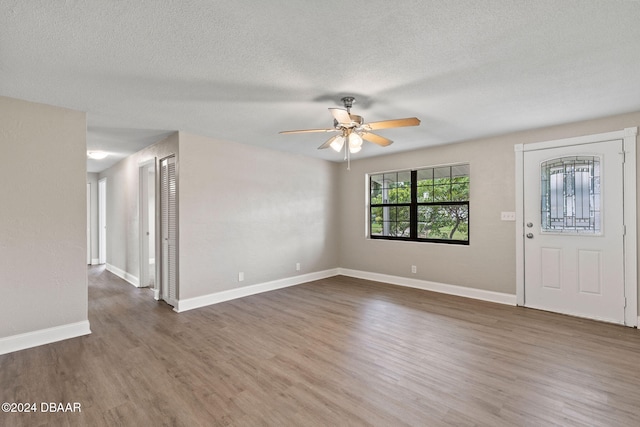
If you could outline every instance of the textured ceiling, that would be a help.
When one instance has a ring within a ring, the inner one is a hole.
[[[257,0],[215,1],[73,1],[0,0],[0,95],[86,111],[88,115],[88,148],[108,150],[114,154],[105,161],[89,163],[89,171],[97,171],[176,130],[338,161],[343,160],[337,152],[315,149],[327,138],[326,134],[278,135],[279,130],[330,127],[333,121],[326,108],[338,105],[341,96],[349,94],[358,98],[352,111],[370,121],[415,116],[423,120],[420,127],[378,131],[396,142],[385,149],[368,143],[356,157],[363,157],[640,110],[640,1],[503,1],[336,1]]]

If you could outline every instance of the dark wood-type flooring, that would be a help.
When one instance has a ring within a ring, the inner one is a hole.
[[[89,313],[92,335],[0,356],[0,402],[80,402],[81,413],[0,413],[1,426],[162,426],[406,426],[636,426],[640,425],[640,331],[633,329],[544,312],[489,303],[339,276],[177,314],[163,303],[154,301],[149,290],[134,288],[100,267],[89,268]]]

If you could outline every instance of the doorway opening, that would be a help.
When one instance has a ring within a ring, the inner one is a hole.
[[[156,250],[156,237],[157,233],[156,206],[156,161],[155,158],[139,164],[139,199],[140,253],[140,279],[139,286],[148,288],[154,291],[154,296],[158,299],[156,288],[157,281]]]
[[[91,265],[92,261],[91,250],[91,184],[87,183],[87,223],[87,231],[86,229],[87,237],[87,265]]]
[[[98,185],[98,219],[99,235],[98,239],[99,247],[98,254],[99,264],[106,264],[107,260],[107,235],[106,231],[107,223],[106,215],[107,209],[106,205],[107,203],[107,179],[106,177],[99,180]]]

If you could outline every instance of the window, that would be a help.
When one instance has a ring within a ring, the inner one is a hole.
[[[597,234],[601,232],[600,198],[600,158],[596,156],[570,156],[543,162],[541,166],[541,202],[542,232],[584,233]]]
[[[370,203],[369,208],[369,236],[373,239],[384,239],[462,244],[469,245],[469,164],[461,164],[375,174],[369,176]]]

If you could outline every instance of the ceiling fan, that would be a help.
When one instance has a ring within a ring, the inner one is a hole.
[[[338,132],[338,135],[334,135],[324,143],[317,148],[324,149],[330,147],[339,153],[344,146],[345,154],[345,159],[348,159],[350,153],[356,153],[360,151],[364,140],[384,147],[394,143],[389,139],[373,133],[371,131],[375,130],[399,127],[416,126],[420,124],[420,120],[414,117],[410,118],[388,120],[375,122],[365,123],[363,117],[350,113],[351,107],[355,101],[354,97],[347,96],[340,99],[346,108],[328,108],[334,118],[334,127],[326,129],[313,129],[281,131],[280,134],[308,133],[317,132]]]

